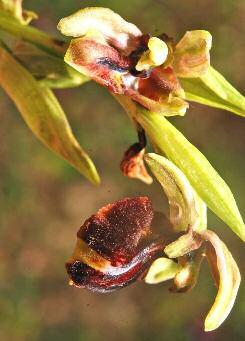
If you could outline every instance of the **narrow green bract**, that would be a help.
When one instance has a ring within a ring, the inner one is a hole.
[[[195,231],[199,231],[207,227],[207,223],[206,206],[202,200],[197,198],[197,195],[184,174],[178,167],[169,160],[162,156],[154,153],[150,153],[145,156],[145,159],[151,170],[162,186],[168,198],[170,209],[170,220],[173,226],[176,231],[185,231],[190,227]]]
[[[131,113],[138,122],[145,130],[153,145],[159,153],[163,153],[179,167],[187,177],[191,184],[202,199],[212,211],[224,221],[241,239],[245,241],[245,226],[231,191],[223,179],[219,175],[202,153],[185,138],[169,121],[159,114],[152,113],[139,107],[133,112],[131,103]]]
[[[37,137],[50,148],[65,159],[93,183],[99,183],[99,177],[95,168],[94,164],[78,143],[73,134],[64,112],[51,90],[40,86],[30,73],[24,68],[2,47],[0,47],[0,84],[16,105],[22,116],[30,128]]]

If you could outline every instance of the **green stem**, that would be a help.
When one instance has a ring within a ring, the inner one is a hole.
[[[10,16],[4,11],[0,11],[0,30],[4,31],[16,37],[21,38],[36,45],[41,48],[57,56],[64,56],[64,53],[67,47],[65,42],[52,37],[48,34],[30,26],[23,25],[14,18]]]

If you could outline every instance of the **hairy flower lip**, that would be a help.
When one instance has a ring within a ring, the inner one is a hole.
[[[99,292],[107,292],[127,285],[139,278],[156,258],[162,253],[163,245],[163,240],[153,241],[147,237],[149,237],[153,215],[152,203],[148,197],[137,197],[133,198],[126,198],[101,208],[98,212],[87,219],[77,234],[77,243],[73,254],[66,264],[66,268],[72,284],[79,287]]]

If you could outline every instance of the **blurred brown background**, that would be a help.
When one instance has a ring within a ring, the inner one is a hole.
[[[0,95],[0,223],[0,294],[0,340],[6,341],[41,340],[49,341],[58,340],[86,341],[123,340],[165,340],[183,341],[188,340],[244,340],[245,293],[242,285],[235,305],[229,317],[217,331],[205,334],[202,330],[203,320],[213,301],[216,292],[208,268],[203,266],[198,284],[194,290],[187,294],[172,294],[168,292],[169,283],[151,286],[140,283],[111,294],[101,295],[69,287],[64,265],[74,246],[76,232],[83,221],[103,205],[126,196],[149,195],[153,200],[155,209],[163,211],[167,209],[166,201],[160,186],[156,184],[149,186],[124,178],[121,174],[118,166],[123,153],[135,140],[136,136],[125,114],[106,90],[91,82],[80,88],[56,92],[67,114],[76,135],[81,143],[94,159],[102,178],[102,185],[96,189],[67,164],[43,146],[32,134],[25,124],[14,106],[1,90]],[[56,1],[40,0],[25,0],[25,7],[40,13],[35,25],[57,36],[56,25],[59,19],[82,7],[91,6],[109,7],[136,24],[145,32],[157,33],[166,32],[177,40],[189,29],[207,29],[213,34],[212,65],[220,71],[239,89],[244,92],[245,75],[244,71],[245,1],[222,0],[188,1],[147,0],[87,1],[65,0]],[[170,119],[207,157],[231,187],[243,216],[245,211],[245,120],[227,112],[193,104],[185,118]],[[228,245],[238,263],[242,273],[244,273],[244,256],[241,242],[223,223],[210,213],[209,226],[216,231]]]

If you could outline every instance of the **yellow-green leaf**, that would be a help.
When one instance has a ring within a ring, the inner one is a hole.
[[[169,160],[162,156],[154,153],[150,153],[145,156],[145,159],[151,170],[162,186],[168,198],[170,210],[170,220],[173,226],[176,231],[186,231],[190,227],[195,231],[199,231],[206,228],[207,224],[206,206],[202,200],[197,198],[197,194],[182,171],[174,164]]]
[[[92,182],[96,184],[100,181],[94,164],[78,143],[73,134],[64,112],[51,90],[40,86],[33,76],[14,59],[4,48],[0,46],[0,84],[15,104],[19,110],[27,124],[37,137],[50,148],[65,159]]]
[[[0,10],[0,30],[1,30],[26,41],[30,42],[43,49],[57,56],[63,57],[65,51],[67,47],[65,42],[57,39],[42,31],[36,28],[31,26],[23,25],[16,19],[4,11]]]
[[[219,275],[218,293],[214,303],[205,320],[205,331],[211,331],[219,327],[228,316],[234,304],[235,299],[239,288],[241,278],[239,270],[235,261],[231,254],[224,243],[222,242],[214,232],[208,230],[204,232],[203,231],[202,235],[204,239],[211,243],[214,252],[216,256],[216,264]]]
[[[66,88],[79,86],[88,81],[90,79],[74,69],[64,62],[63,58],[53,55],[30,43],[22,41],[18,43],[13,46],[12,51],[14,57],[38,80],[41,85],[51,88]]]
[[[175,277],[176,273],[178,272],[180,268],[179,264],[167,258],[162,257],[155,260],[152,264],[145,278],[145,282],[149,284],[157,284],[171,279]]]
[[[180,78],[181,85],[185,91],[186,97],[187,100],[192,101],[213,107],[220,108],[234,113],[241,116],[245,117],[245,97],[236,90],[222,75],[213,68],[209,66],[208,72],[201,77],[197,78]]]

